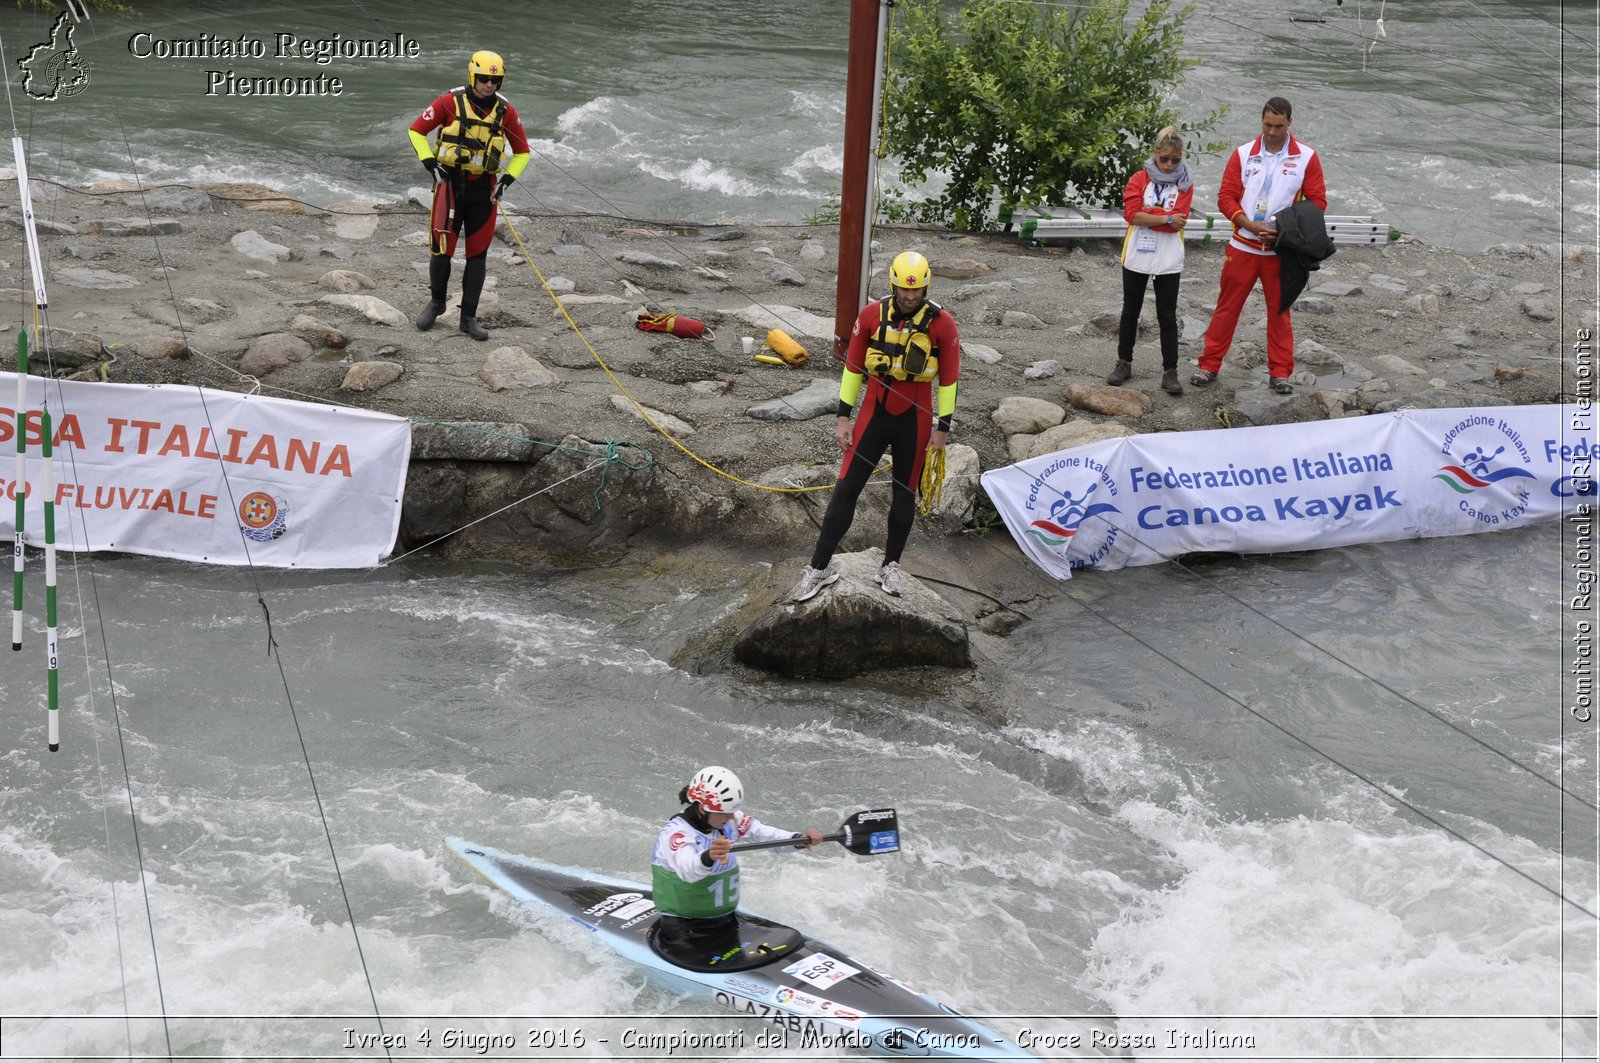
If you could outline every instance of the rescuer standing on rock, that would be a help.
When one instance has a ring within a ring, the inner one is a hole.
[[[470,56],[468,82],[436,98],[408,128],[414,151],[435,182],[431,225],[430,300],[415,320],[418,330],[429,330],[445,306],[452,257],[463,230],[466,240],[459,330],[476,340],[487,340],[488,334],[476,318],[486,274],[488,249],[494,233],[498,201],[527,165],[532,154],[517,111],[498,91],[504,81],[504,62],[499,54],[484,50]],[[505,173],[495,181],[508,147],[512,153]],[[429,144],[428,133],[439,130],[434,144]]]

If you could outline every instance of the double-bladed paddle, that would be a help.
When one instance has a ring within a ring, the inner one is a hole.
[[[838,842],[848,850],[858,855],[877,855],[899,851],[898,824],[895,809],[878,809],[858,812],[845,821],[837,832],[824,836],[822,840]],[[731,852],[739,852],[780,847],[803,848],[806,844],[803,838],[738,844],[732,846]]]

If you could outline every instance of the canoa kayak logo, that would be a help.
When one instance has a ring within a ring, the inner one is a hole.
[[[286,520],[290,507],[287,499],[259,491],[251,491],[240,502],[238,511],[241,529],[246,538],[252,541],[263,543],[274,541],[284,535],[287,529]]]
[[[1537,480],[1535,474],[1525,467],[1511,463],[1518,459],[1531,464],[1531,457],[1519,433],[1503,418],[1473,414],[1466,417],[1445,434],[1440,451],[1448,458],[1454,458],[1455,448],[1465,448],[1459,460],[1452,460],[1441,466],[1434,478],[1462,497],[1459,503],[1460,510],[1480,523],[1491,525],[1505,525],[1526,513],[1530,499],[1529,485],[1523,481]]]
[[[1121,511],[1107,499],[1117,493],[1115,482],[1100,463],[1091,458],[1065,456],[1052,462],[1031,482],[1025,509],[1036,515],[1029,523],[1026,533],[1057,557],[1068,561],[1068,550],[1073,550],[1070,566],[1076,568],[1094,565],[1108,553],[1118,538],[1121,529],[1107,517]],[[1086,473],[1094,477],[1085,485]]]
[[[56,18],[49,40],[35,46],[17,62],[23,73],[22,89],[30,98],[43,101],[53,101],[77,95],[87,88],[89,81],[89,67],[73,41],[74,28],[69,22],[69,13],[63,12]]]

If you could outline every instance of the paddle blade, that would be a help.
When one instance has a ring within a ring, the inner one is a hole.
[[[893,808],[858,812],[842,825],[840,843],[848,850],[858,855],[877,855],[895,852],[900,850],[897,815]]]

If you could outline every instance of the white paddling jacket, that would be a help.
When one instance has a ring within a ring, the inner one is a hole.
[[[1260,136],[1238,147],[1229,157],[1218,193],[1218,209],[1232,222],[1242,214],[1248,219],[1261,221],[1302,199],[1310,199],[1325,212],[1327,208],[1326,189],[1320,157],[1313,148],[1288,134],[1282,153],[1266,153]],[[1238,227],[1229,245],[1255,255],[1270,255],[1276,253],[1264,247],[1253,233]]]
[[[667,821],[658,835],[652,857],[652,883],[656,907],[662,914],[694,918],[713,918],[734,911],[738,904],[738,856],[733,852],[707,869],[700,858],[719,834],[737,843],[782,840],[801,837],[797,832],[777,829],[762,823],[741,811],[718,831],[703,832],[695,828],[680,814]]]

